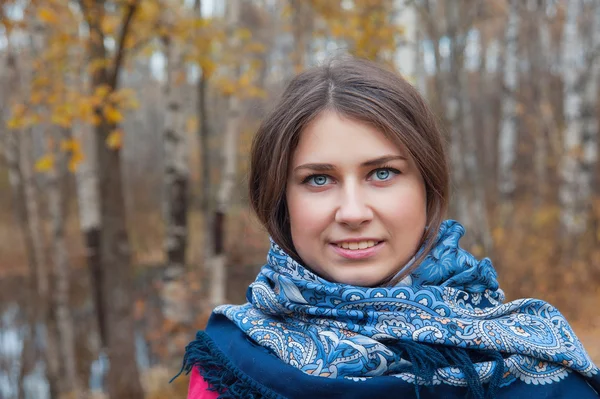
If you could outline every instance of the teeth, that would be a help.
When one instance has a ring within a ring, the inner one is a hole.
[[[337,245],[342,248],[351,250],[364,249],[375,246],[377,242],[373,240],[367,240],[369,241],[353,242],[346,242],[338,243]]]

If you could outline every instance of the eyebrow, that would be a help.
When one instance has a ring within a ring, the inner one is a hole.
[[[360,167],[370,167],[382,165],[395,160],[402,160],[407,161],[407,157],[400,155],[387,155],[363,162]],[[294,168],[294,172],[303,169],[308,169],[323,172],[335,170],[335,166],[331,164],[323,163],[306,163],[298,166]]]

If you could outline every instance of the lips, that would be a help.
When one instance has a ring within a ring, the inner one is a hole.
[[[374,256],[382,249],[385,244],[385,241],[367,239],[369,240],[351,241],[341,241],[334,243],[330,244],[330,246],[335,253],[340,256],[347,259],[363,259],[368,258]],[[357,244],[367,242],[371,241],[373,245],[363,248],[359,248]],[[345,245],[352,246],[348,248],[344,248]],[[351,249],[352,247],[356,247],[356,249]]]
[[[349,241],[337,242],[338,247],[342,247],[341,248],[353,250],[364,249],[375,246],[380,241],[376,240],[372,240],[368,239],[370,240],[353,241]]]

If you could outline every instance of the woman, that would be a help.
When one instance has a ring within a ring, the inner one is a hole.
[[[561,314],[552,306],[540,300],[526,299],[503,304],[504,297],[489,259],[478,260],[457,245],[465,229],[457,222],[444,219],[449,197],[449,177],[443,141],[432,113],[414,88],[399,76],[368,61],[346,58],[301,73],[289,84],[277,106],[261,125],[253,143],[249,184],[251,205],[272,238],[267,262],[247,292],[248,304],[217,306],[207,326],[187,348],[183,369],[192,373],[188,398],[357,398],[377,397],[510,398],[531,396],[536,398],[597,397],[600,384],[599,372]]]

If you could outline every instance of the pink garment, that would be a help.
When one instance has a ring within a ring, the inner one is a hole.
[[[194,367],[190,374],[190,380],[188,394],[187,399],[217,399],[219,395],[216,391],[209,391],[208,388],[209,388],[208,384],[201,375],[197,367]]]

